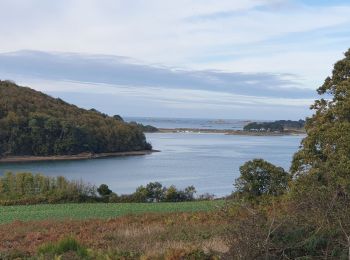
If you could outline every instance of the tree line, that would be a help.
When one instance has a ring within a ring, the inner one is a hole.
[[[300,120],[296,121],[290,120],[276,120],[278,121],[268,122],[251,122],[244,126],[243,130],[245,131],[249,131],[270,132],[282,132],[285,130],[294,130],[303,129],[305,125],[305,120]]]
[[[206,200],[213,199],[212,195],[206,194],[195,197],[196,191],[195,186],[189,186],[184,189],[179,189],[172,185],[167,187],[158,182],[151,182],[144,186],[139,186],[134,193],[118,195],[114,192],[105,184],[101,184],[99,187],[79,181],[71,181],[61,176],[55,177],[45,176],[40,174],[24,173],[15,173],[7,172],[4,176],[0,177],[0,205],[18,205],[29,204],[52,203],[71,203],[94,202],[106,202],[113,203],[136,202],[140,203],[163,202],[175,202],[192,201],[196,199],[201,200]]]

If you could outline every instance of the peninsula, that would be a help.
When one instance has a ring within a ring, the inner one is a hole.
[[[86,110],[65,102],[58,98],[54,98],[42,93],[26,87],[21,87],[10,81],[0,81],[0,162],[8,162],[54,160],[70,160],[106,157],[106,156],[139,155],[152,152],[152,147],[147,141],[142,129],[137,125],[124,122],[119,116],[109,116],[94,109]]]

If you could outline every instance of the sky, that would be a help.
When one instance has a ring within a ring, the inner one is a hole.
[[[146,0],[64,0],[58,1],[36,0],[0,0],[0,61],[0,79],[8,79],[85,108],[94,108],[105,113],[126,116],[248,119],[300,119],[311,114],[309,107],[317,97],[316,90],[330,73],[335,62],[343,57],[343,53],[350,47],[350,0],[342,0]]]

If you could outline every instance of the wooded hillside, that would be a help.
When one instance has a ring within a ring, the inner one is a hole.
[[[0,81],[0,156],[13,155],[32,155],[36,156],[57,155],[67,155],[88,152],[94,153],[128,151],[145,150],[151,149],[151,145],[147,143],[144,135],[138,127],[124,122],[115,117],[111,117],[105,114],[99,112],[94,109],[88,110],[82,109],[67,103],[60,99],[56,99],[42,93],[26,87],[21,87],[9,81]]]

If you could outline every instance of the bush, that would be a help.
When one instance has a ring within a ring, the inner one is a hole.
[[[61,176],[55,177],[49,177],[38,174],[34,175],[30,173],[20,173],[14,174],[9,172],[0,178],[0,204],[4,205],[17,204],[26,204],[49,203],[76,202],[83,202],[96,200],[96,190],[94,186],[86,184],[81,181],[70,181]]]
[[[68,237],[61,240],[56,243],[50,243],[40,246],[37,251],[40,256],[58,256],[62,255],[66,253],[74,253],[78,256],[85,259],[88,257],[88,253],[87,249],[83,246],[76,240],[72,237]]]

